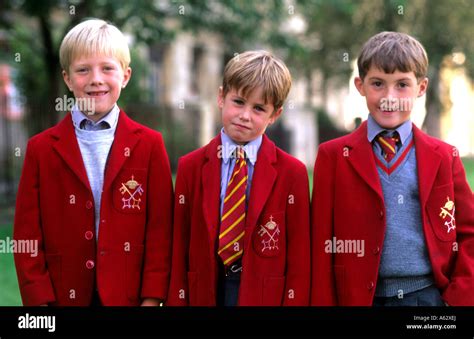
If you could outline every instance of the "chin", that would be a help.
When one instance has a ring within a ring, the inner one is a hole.
[[[402,119],[398,117],[394,117],[390,118],[377,116],[372,115],[372,116],[379,126],[386,129],[394,129],[396,128],[409,119]]]

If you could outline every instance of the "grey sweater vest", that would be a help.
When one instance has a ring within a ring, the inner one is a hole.
[[[422,227],[422,222],[419,195],[416,154],[414,145],[404,159],[389,176],[379,165],[377,168],[383,192],[386,214],[386,227],[383,248],[379,270],[379,276],[375,296],[389,297],[406,294],[424,288],[433,284],[431,273],[432,271]],[[391,162],[392,166],[402,154],[412,140],[411,135]],[[383,163],[387,164],[384,158],[375,151],[375,155]]]

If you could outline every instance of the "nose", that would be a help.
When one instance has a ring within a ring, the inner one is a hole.
[[[397,96],[396,88],[393,86],[388,86],[385,95],[386,93],[386,97],[390,99],[396,98]]]
[[[380,99],[380,103],[378,103],[382,106],[386,105],[391,107],[397,100],[397,96],[396,89],[392,87],[387,87],[383,93],[382,97]]]
[[[244,107],[240,113],[239,118],[243,121],[249,121],[250,119],[250,108],[246,107]]]
[[[91,72],[91,76],[90,81],[92,85],[99,85],[103,83],[102,77],[102,73],[101,73],[100,69],[94,68]]]

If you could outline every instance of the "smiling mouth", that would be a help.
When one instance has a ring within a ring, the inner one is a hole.
[[[88,95],[92,97],[98,97],[106,95],[109,92],[105,91],[98,91],[94,92],[87,92]]]
[[[399,112],[399,109],[389,109],[378,107],[380,108],[378,108],[380,112],[387,114],[389,114]]]

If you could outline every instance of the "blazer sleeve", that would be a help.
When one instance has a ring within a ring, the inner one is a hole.
[[[283,306],[307,306],[309,303],[310,281],[310,228],[309,219],[310,215],[309,208],[309,187],[308,176],[306,168],[301,162],[299,168],[294,172],[293,184],[288,197],[287,206],[286,222],[287,226],[287,262],[285,294]]]
[[[332,238],[334,225],[333,212],[334,207],[335,159],[331,157],[325,146],[321,145],[319,149],[313,172],[313,186],[311,210],[311,239],[312,243],[311,248],[312,267],[311,290],[311,306],[333,306],[337,304],[333,263],[333,254],[325,252],[325,241]]]
[[[474,199],[473,194],[468,184],[463,166],[459,156],[455,156],[453,162],[453,178],[455,201],[455,215],[457,236],[458,250],[457,256],[451,276],[450,282],[443,294],[443,299],[450,305],[457,305],[455,306],[465,305],[474,306]]]
[[[22,301],[25,306],[36,306],[55,302],[56,299],[49,273],[46,266],[42,231],[40,207],[39,163],[34,154],[38,154],[39,150],[34,150],[34,143],[30,140],[27,147],[26,153],[17,195],[14,224],[13,238],[17,241],[25,240],[37,242],[38,253],[35,255],[31,253],[14,253],[14,258]]]
[[[180,160],[178,167],[175,190],[175,206],[174,210],[172,260],[171,276],[168,297],[166,304],[169,306],[188,306],[189,294],[187,279],[187,260],[189,248],[190,208],[190,198],[185,180],[185,175],[183,172],[183,164]]]
[[[171,258],[171,236],[173,200],[173,190],[170,165],[162,137],[159,133],[154,144],[150,161],[148,177],[148,197],[147,218],[145,240],[145,252],[141,291],[141,298],[154,298],[165,300],[167,296],[170,272]]]

